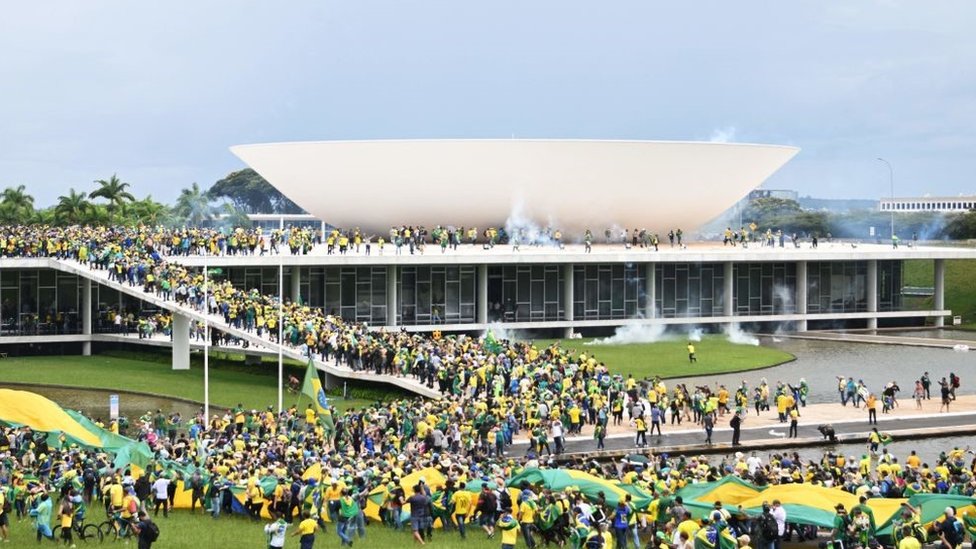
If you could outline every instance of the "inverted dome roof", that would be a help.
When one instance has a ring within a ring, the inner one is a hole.
[[[644,228],[657,232],[673,228],[694,229],[712,219],[763,182],[798,152],[796,147],[726,143],[576,140],[395,140],[299,142],[231,146],[231,151],[302,208],[333,225],[382,233],[393,224],[477,226],[503,226],[513,212],[541,226],[553,226],[569,232],[600,231],[605,227]]]

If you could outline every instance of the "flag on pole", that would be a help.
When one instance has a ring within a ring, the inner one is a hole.
[[[310,397],[314,404],[317,413],[321,415],[329,414],[328,407],[328,402],[316,369],[310,356],[308,363],[303,384],[302,393]]]

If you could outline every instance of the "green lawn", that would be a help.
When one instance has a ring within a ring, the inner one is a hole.
[[[534,340],[537,346],[547,346],[557,340],[562,348],[575,349],[576,354],[586,353],[607,364],[611,372],[627,375],[632,374],[639,379],[658,375],[665,378],[719,373],[760,368],[774,365],[793,359],[792,355],[781,350],[760,346],[745,345],[729,343],[723,335],[707,335],[695,344],[698,363],[689,364],[686,346],[687,340],[677,336],[661,342],[615,345],[585,345],[590,339]]]
[[[976,286],[972,285],[976,278],[976,261],[960,260],[946,260],[945,285],[945,306],[953,311],[953,315],[962,315],[964,323],[973,324],[976,319]],[[906,260],[904,263],[903,284],[909,286],[930,287],[934,285],[934,262],[930,260]],[[925,309],[933,307],[933,298],[906,298],[906,303],[917,309]]]
[[[164,519],[161,513],[157,520],[161,536],[153,545],[153,549],[190,549],[209,548],[264,549],[268,548],[267,539],[261,527],[267,522],[255,522],[245,518],[222,516],[216,520],[199,514],[191,515],[186,511],[177,511]],[[448,549],[462,548],[469,549],[498,549],[500,545],[499,537],[489,540],[483,531],[469,526],[467,539],[463,541],[456,532],[443,533],[438,530],[434,532],[432,547]],[[354,547],[411,547],[415,545],[409,531],[395,531],[374,523],[367,526],[367,536],[363,540],[355,539]],[[39,545],[35,543],[35,532],[32,521],[17,522],[15,516],[11,521],[10,543],[0,545],[13,547],[64,547],[49,542]],[[327,533],[318,533],[314,546],[320,548],[339,546],[339,539],[333,526],[329,525]],[[92,508],[89,513],[93,520],[104,520],[104,511]],[[102,546],[136,548],[136,543],[124,544],[105,541]],[[298,538],[289,536],[284,547],[290,549],[299,547]],[[519,539],[517,547],[525,547],[523,539]],[[86,547],[81,542],[77,547]]]
[[[0,381],[42,384],[53,384],[127,391],[139,391],[182,398],[202,402],[204,397],[202,357],[194,355],[190,371],[171,370],[168,353],[114,353],[89,356],[54,356],[10,357],[0,362]],[[241,402],[248,408],[260,409],[277,401],[277,364],[267,362],[257,365],[247,365],[233,357],[211,357],[210,379],[211,401],[215,406],[232,407]],[[339,410],[362,406],[400,393],[377,390],[362,390],[357,388],[350,393],[358,398],[343,399],[335,397],[332,401]],[[286,379],[290,372],[301,380],[305,367],[290,363],[286,368]],[[297,399],[295,395],[285,394],[285,402],[290,403]]]

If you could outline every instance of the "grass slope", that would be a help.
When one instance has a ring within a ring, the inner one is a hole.
[[[153,549],[197,549],[202,548],[267,549],[267,539],[262,529],[265,522],[256,522],[245,518],[221,516],[217,521],[200,514],[192,515],[187,511],[177,511],[164,519],[161,513],[157,520],[160,531],[160,539],[153,544]],[[456,532],[445,533],[435,530],[431,546],[440,549],[498,549],[500,542],[498,535],[490,541],[482,530],[468,526],[468,538],[463,541]],[[367,548],[380,547],[415,547],[409,529],[397,532],[374,523],[367,526],[367,537],[361,540],[355,537],[354,546]],[[17,522],[16,518],[12,518],[10,528],[11,543],[1,545],[12,547],[65,547],[48,542],[39,545],[35,543],[35,532],[32,521]],[[339,547],[339,539],[333,525],[329,525],[327,533],[318,533],[314,544],[316,548]],[[93,508],[88,511],[92,520],[104,521],[104,513],[101,509]],[[106,541],[101,546],[135,548],[136,542],[125,544]],[[289,536],[284,545],[289,549],[299,547],[298,538]],[[520,537],[517,547],[525,547],[524,542]],[[78,548],[87,546],[79,541]]]
[[[10,357],[0,362],[0,382],[11,382],[64,385],[126,391],[138,391],[182,398],[202,402],[204,397],[202,358],[195,356],[188,371],[175,371],[170,368],[168,355],[147,353],[118,353],[89,356],[50,356]],[[210,379],[211,401],[215,406],[232,407],[241,402],[248,408],[262,409],[267,405],[277,403],[277,365],[266,363],[250,366],[239,360],[212,358],[210,362]],[[331,402],[340,410],[361,406],[390,395],[380,390],[348,400],[336,398]],[[301,379],[305,368],[291,364],[286,370],[286,377],[290,373]],[[294,403],[296,396],[285,393],[285,404]]]
[[[960,260],[946,260],[945,279],[945,306],[952,311],[954,315],[961,315],[965,324],[973,325],[976,321],[976,287],[974,283],[976,279],[976,261]],[[906,260],[904,263],[903,284],[907,286],[915,286],[928,287],[934,286],[934,262],[930,260]],[[905,303],[917,309],[925,309],[933,307],[933,298],[915,298]]]
[[[707,335],[695,344],[698,362],[689,364],[686,346],[688,341],[677,336],[660,342],[613,345],[585,345],[593,339],[569,340],[535,340],[537,346],[546,346],[558,341],[562,348],[575,350],[576,354],[583,353],[594,355],[597,360],[606,363],[612,372],[624,375],[632,374],[639,379],[658,375],[666,378],[719,373],[761,368],[781,363],[792,359],[793,355],[780,350],[766,347],[730,343],[723,335]]]

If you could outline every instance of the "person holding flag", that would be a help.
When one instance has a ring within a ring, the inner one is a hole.
[[[311,357],[309,359],[304,378],[302,390],[302,394],[308,396],[312,401],[312,408],[317,415],[322,418],[326,439],[331,441],[335,433],[335,427],[332,415],[325,392]]]

